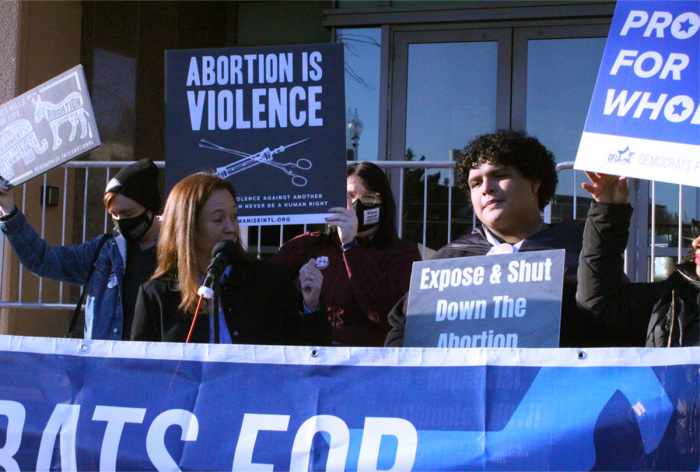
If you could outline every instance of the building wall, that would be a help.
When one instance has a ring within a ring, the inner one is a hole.
[[[235,23],[236,39],[232,44],[243,46],[260,45],[295,44],[328,43],[332,40],[330,31],[323,26],[323,10],[332,7],[332,1],[309,1],[269,2],[251,1],[231,3],[236,9]]]
[[[8,56],[0,61],[6,69],[2,69],[2,103],[32,88],[80,63],[81,2],[0,2],[0,14],[3,37],[2,54],[12,54],[12,59]],[[70,314],[63,311],[29,310],[2,310],[0,317],[0,333],[23,335],[62,336]],[[24,210],[30,223],[40,231],[44,228],[46,240],[51,244],[61,244],[61,232],[54,229],[60,228],[63,214],[62,207],[48,207],[43,215],[40,203],[40,192],[45,180],[39,177],[14,191],[16,204]],[[35,301],[38,297],[40,279],[22,268],[9,245],[5,244],[3,262],[3,276],[2,299],[6,301],[18,301],[17,294],[21,282],[24,300]],[[43,280],[42,301],[50,303],[59,301],[60,285],[54,282]],[[46,184],[63,189],[64,169],[59,169],[46,174]],[[71,223],[72,207],[67,209],[68,235],[72,232]],[[14,65],[14,85],[10,79],[13,74],[12,65]],[[68,182],[72,182],[72,172],[69,172]],[[72,185],[68,186],[68,192],[72,193]],[[59,201],[65,196],[60,194]]]
[[[0,44],[0,103],[4,103],[10,100],[16,95],[17,79],[17,55],[19,40],[19,12],[20,6],[19,1],[0,2],[0,36],[4,39]],[[9,325],[8,311],[3,309],[0,313],[0,333],[7,333]],[[0,273],[7,274],[10,268],[10,259],[4,256]],[[4,296],[9,286],[9,277],[2,277],[2,292]],[[0,244],[3,254],[10,251],[4,251],[4,237]]]
[[[225,46],[329,42],[331,38],[329,30],[322,26],[323,9],[331,7],[331,1],[276,2],[144,2],[0,1],[0,31],[4,39],[0,49],[0,99],[5,102],[78,64],[83,64],[103,145],[80,159],[129,161],[146,157],[156,160],[164,160],[164,97],[165,53],[168,49],[213,48]],[[86,179],[84,173],[70,170],[67,179],[66,244],[82,241],[84,215],[88,223],[85,233],[88,239],[103,233],[105,224],[101,199],[105,181],[103,174],[92,174]],[[45,303],[71,303],[77,300],[81,289],[40,279],[23,269],[8,244],[4,247],[2,301],[29,302],[39,300]],[[23,335],[61,336],[71,313],[52,310],[4,310],[0,315],[0,333]],[[39,178],[14,191],[16,202],[25,212],[30,223],[53,245],[61,245],[62,206],[48,207],[43,215],[39,197],[44,180]],[[47,173],[47,185],[63,188],[65,171],[61,168]],[[82,204],[87,179],[87,208]]]

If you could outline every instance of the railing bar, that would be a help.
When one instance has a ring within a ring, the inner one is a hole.
[[[69,161],[60,165],[64,167],[84,169],[91,168],[95,168],[116,167],[121,168],[126,167],[137,162],[138,161]],[[160,168],[165,168],[165,161],[154,161],[155,165]]]
[[[401,167],[400,171],[399,194],[399,221],[398,234],[399,238],[402,238],[403,220],[403,213],[404,191],[404,181],[405,169]]]
[[[55,310],[66,310],[75,308],[75,304],[51,303],[27,302],[0,302],[0,308],[13,309],[21,309],[34,310],[38,309]],[[81,306],[84,308],[84,305]]]
[[[683,211],[683,192],[683,185],[679,183],[678,214],[678,240],[677,247],[678,245],[677,258],[677,263],[682,259],[683,245],[683,236],[682,232],[683,220],[682,216],[683,214],[682,209]]]
[[[41,199],[40,203],[41,207],[41,229],[40,233],[42,239],[46,240],[45,230],[46,210],[46,206],[47,178],[47,173],[43,173],[43,187],[41,190],[40,195]],[[38,292],[38,302],[42,303],[43,297],[43,277],[39,277]]]
[[[20,266],[19,272],[18,295],[18,299],[21,303],[23,292],[23,272],[21,264]],[[22,212],[26,215],[26,202],[27,186],[26,184],[22,186]]]
[[[63,198],[62,209],[62,227],[61,246],[65,246],[66,230],[67,222],[66,224],[67,202],[68,172],[68,168],[64,168]],[[63,296],[64,282],[59,282],[59,300],[63,302]]]
[[[655,240],[656,234],[656,228],[655,189],[655,181],[652,180],[651,183],[651,226],[651,256],[650,273],[648,277],[648,281],[654,281],[655,275],[655,250],[656,244]]]
[[[89,174],[89,168],[86,168],[85,171],[84,192],[83,203],[83,217],[82,238],[82,242],[86,242],[87,218],[87,212],[88,214],[87,207],[88,182]]]
[[[573,169],[573,220],[577,219],[577,186],[577,171]]]
[[[443,169],[456,168],[456,163],[452,161],[366,161],[371,162],[381,168],[398,168],[421,169]]]
[[[105,208],[103,219],[104,220],[103,229],[103,233],[107,233],[108,229],[108,225],[109,215],[107,209]],[[106,172],[106,176],[105,189],[109,183],[110,179],[110,172],[111,168],[107,167]]]
[[[382,168],[428,168],[432,169],[443,168],[456,168],[456,163],[452,161],[348,161],[348,164],[360,162],[371,162]],[[136,161],[70,161],[62,164],[63,167],[84,169],[93,168],[115,167],[122,168],[135,163]],[[565,168],[573,168],[573,161],[568,161],[557,165],[557,171],[562,166]],[[165,168],[165,161],[154,161],[157,167],[161,168]]]
[[[428,179],[428,174],[427,169],[423,172],[424,186],[424,193],[423,198],[424,196],[423,213],[423,236],[422,258],[425,259],[425,255],[427,238],[427,206],[428,202],[427,197],[427,193],[428,185],[427,187]]]
[[[452,222],[452,190],[454,182],[454,169],[450,169],[449,172],[448,200],[448,206],[447,229],[447,238],[446,245],[452,240],[451,232]]]
[[[258,225],[258,233],[257,250],[258,254],[261,254],[261,232],[262,226],[260,225]]]
[[[280,228],[279,243],[280,248],[283,245],[284,241],[283,237],[284,235],[284,224],[280,224]]]

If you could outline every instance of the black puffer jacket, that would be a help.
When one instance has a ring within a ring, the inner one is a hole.
[[[566,249],[560,339],[560,347],[599,347],[616,346],[616,340],[607,337],[601,327],[585,312],[577,308],[575,299],[578,258],[581,249],[582,233],[581,225],[574,222],[567,222],[546,229],[535,234],[523,242],[520,248],[521,252],[558,249]],[[461,237],[440,249],[432,259],[441,259],[486,255],[492,247],[486,238],[483,228],[480,224],[472,233]],[[405,295],[389,313],[388,319],[392,329],[386,339],[385,346],[392,347],[399,347],[403,345],[408,295]]]
[[[698,317],[700,298],[700,282],[695,272],[695,265],[692,261],[680,264],[677,271],[664,282],[642,283],[620,283],[623,272],[623,253],[627,244],[632,207],[628,205],[605,204],[594,202],[590,208],[584,232],[584,242],[579,266],[577,300],[581,308],[587,309],[605,328],[609,335],[625,340],[626,345],[654,347],[668,346],[671,338],[671,346],[699,346],[700,328]]]

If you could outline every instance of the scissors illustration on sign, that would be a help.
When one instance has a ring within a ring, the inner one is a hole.
[[[243,158],[227,165],[216,169],[216,175],[224,179],[232,175],[249,169],[260,164],[265,164],[278,169],[290,176],[293,184],[300,187],[307,185],[307,179],[300,175],[294,173],[293,169],[307,170],[312,167],[312,163],[307,159],[301,158],[295,163],[281,163],[274,160],[273,156],[282,152],[288,148],[308,140],[309,138],[284,146],[281,146],[272,150],[267,147],[258,153],[250,154],[236,150],[223,147],[203,139],[200,140],[199,147],[209,149],[230,153]]]

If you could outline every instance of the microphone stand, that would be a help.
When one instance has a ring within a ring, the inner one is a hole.
[[[220,312],[219,308],[220,288],[220,282],[218,278],[214,281],[213,288],[214,292],[213,301],[212,315],[214,316],[214,343],[219,345],[220,341]]]
[[[187,337],[185,343],[189,343],[191,339],[196,321],[204,298],[208,299],[213,298],[212,310],[214,330],[214,343],[220,343],[219,298],[217,294],[220,290],[220,279],[221,275],[224,271],[228,261],[232,261],[235,257],[237,249],[234,242],[230,240],[222,240],[213,247],[212,252],[212,261],[207,269],[207,273],[204,279],[204,283],[199,287],[198,292],[199,298],[190,329]]]
[[[187,337],[185,343],[189,343],[193,332],[197,317],[199,313],[201,306],[202,302],[205,297],[204,293],[201,293],[199,298],[190,329]]]
[[[212,282],[213,287],[209,289],[200,288],[199,293],[200,295],[188,335],[186,339],[185,343],[190,343],[197,317],[200,311],[202,303],[205,298],[212,298],[213,300],[212,316],[214,316],[214,344],[220,344],[220,332],[219,309],[219,303],[220,283],[217,277]]]

